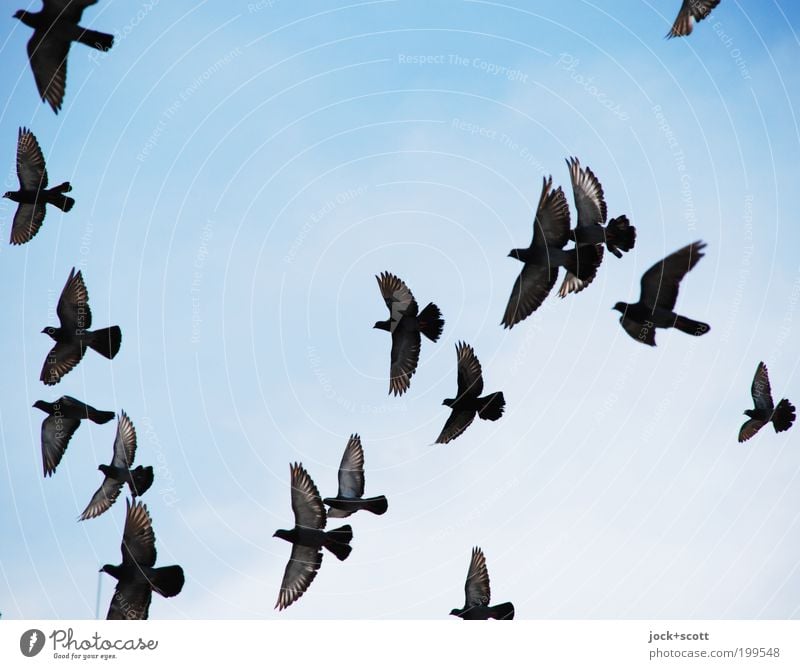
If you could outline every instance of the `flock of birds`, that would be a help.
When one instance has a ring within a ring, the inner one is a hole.
[[[608,220],[603,186],[589,167],[582,167],[577,157],[567,161],[577,215],[576,227],[571,229],[569,204],[561,187],[553,188],[552,177],[545,177],[534,220],[532,241],[527,248],[512,249],[508,255],[524,264],[511,292],[501,323],[510,329],[534,313],[553,290],[561,267],[567,271],[558,292],[562,298],[589,287],[599,270],[606,249],[618,259],[635,247],[637,231],[625,215]],[[179,594],[185,583],[181,566],[156,567],[155,537],[147,507],[138,499],[153,485],[153,467],[133,466],[136,450],[136,431],[130,418],[121,410],[110,464],[98,466],[104,478],[79,518],[92,519],[109,510],[126,484],[130,491],[121,547],[122,564],[103,566],[101,570],[118,580],[107,615],[109,619],[147,619],[153,590],[166,598]],[[283,610],[305,594],[320,568],[324,549],[343,561],[350,555],[353,533],[350,524],[326,531],[327,518],[347,518],[361,510],[381,515],[389,508],[384,495],[365,498],[364,452],[359,434],[350,436],[339,466],[337,495],[324,498],[300,462],[290,465],[291,502],[295,523],[293,529],[278,529],[273,536],[293,544],[275,608]],[[40,97],[58,114],[65,94],[67,56],[73,41],[107,52],[113,45],[113,36],[80,27],[83,10],[98,0],[44,0],[41,12],[18,11],[14,16],[35,31],[26,47]],[[697,240],[654,264],[642,275],[640,296],[636,303],[616,302],[622,327],[633,340],[654,347],[656,329],[674,328],[697,337],[710,331],[709,325],[674,312],[681,281],[703,256],[705,244]],[[48,386],[57,384],[79,363],[89,348],[111,360],[119,353],[123,334],[117,325],[93,331],[86,286],[81,272],[72,269],[57,304],[58,326],[41,330],[56,342],[43,364],[40,380]],[[419,361],[422,336],[436,343],[445,325],[439,308],[431,302],[422,311],[404,281],[387,271],[376,277],[390,317],[373,326],[391,334],[389,393],[398,397],[408,391]],[[74,204],[69,181],[50,188],[42,150],[31,130],[20,128],[17,147],[18,190],[4,195],[18,204],[11,230],[11,244],[27,244],[40,230],[49,204],[69,213]],[[451,411],[435,443],[445,444],[457,438],[478,418],[495,421],[502,417],[506,401],[501,391],[483,395],[483,370],[472,346],[461,341],[457,345],[457,396],[442,401]],[[112,411],[101,411],[66,394],[53,402],[38,400],[33,406],[47,414],[40,431],[44,477],[53,475],[82,419],[103,425],[116,417]],[[785,398],[774,405],[766,365],[759,363],[751,388],[754,405],[740,431],[739,442],[747,441],[770,421],[776,432],[787,431],[795,419],[795,407]],[[464,606],[450,613],[463,619],[513,619],[515,606],[508,602],[491,607],[489,577],[483,550],[475,546],[467,571]],[[719,4],[720,0],[684,0],[668,37],[685,36]]]

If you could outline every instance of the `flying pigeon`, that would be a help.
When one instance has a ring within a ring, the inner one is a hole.
[[[42,10],[38,12],[18,11],[13,16],[27,26],[35,30],[27,45],[28,56],[38,91],[42,100],[47,101],[57,115],[62,105],[66,86],[67,58],[72,42],[78,42],[101,51],[108,51],[113,45],[113,35],[86,29],[79,26],[83,11],[88,6],[96,4],[97,0],[42,0]]]
[[[420,332],[435,343],[441,335],[444,324],[439,308],[431,302],[419,314],[417,302],[404,282],[390,272],[384,272],[376,277],[382,295],[390,313],[390,317],[384,321],[375,322],[374,328],[391,332],[392,341],[389,392],[397,396],[401,395],[409,389],[411,376],[415,373],[418,364],[421,341]]]
[[[88,419],[98,424],[104,424],[113,419],[115,415],[113,411],[100,411],[70,396],[63,396],[54,402],[39,400],[33,405],[49,415],[42,421],[41,434],[41,441],[43,468],[45,477],[53,475],[64,454],[72,436],[78,428],[82,419]]]
[[[526,318],[538,308],[551,291],[557,279],[559,266],[564,266],[579,283],[590,282],[599,267],[602,255],[594,245],[579,246],[569,250],[563,250],[569,240],[570,224],[569,208],[561,187],[552,191],[552,177],[543,178],[543,186],[534,222],[534,231],[531,245],[525,249],[512,249],[508,255],[525,264],[513,287],[502,321],[504,328],[510,328]]]
[[[295,521],[295,526],[292,530],[279,529],[272,535],[293,544],[291,555],[285,570],[278,599],[275,608],[282,610],[289,606],[304,594],[314,579],[321,565],[323,546],[341,560],[345,560],[351,552],[352,528],[348,525],[326,532],[326,512],[316,486],[301,464],[296,463],[290,466],[291,480],[291,498]]]
[[[74,199],[63,194],[72,190],[71,183],[65,182],[48,190],[48,177],[43,155],[36,138],[31,131],[25,128],[20,128],[18,133],[17,154],[17,174],[20,186],[18,190],[5,192],[4,197],[18,203],[11,230],[10,241],[12,245],[24,244],[32,239],[40,229],[46,214],[46,204],[51,204],[66,212],[70,211],[75,203]]]
[[[63,289],[57,307],[57,313],[60,323],[60,328],[46,327],[41,331],[57,342],[48,354],[41,371],[40,380],[47,385],[55,385],[80,362],[88,346],[110,360],[119,352],[122,337],[120,327],[114,326],[90,332],[92,317],[88,302],[88,293],[80,270],[76,273],[73,268]]]
[[[122,553],[122,563],[116,566],[108,564],[99,569],[118,580],[107,615],[107,620],[144,620],[148,618],[153,590],[164,597],[173,597],[181,593],[185,580],[183,569],[177,565],[155,568],[156,557],[155,538],[151,519],[146,506],[140,502],[132,503],[126,499],[127,512],[121,549]]]
[[[483,397],[479,397],[483,389],[483,383],[481,367],[472,347],[460,341],[456,346],[458,364],[457,395],[456,399],[445,399],[442,404],[451,408],[451,413],[435,443],[448,443],[460,435],[473,421],[476,415],[483,419],[494,421],[498,420],[503,414],[505,403],[503,392],[495,392]]]
[[[576,228],[570,231],[570,239],[576,242],[577,246],[598,245],[597,253],[600,262],[603,256],[603,244],[618,258],[622,258],[622,253],[630,250],[635,246],[636,230],[625,215],[612,219],[605,228],[607,209],[602,185],[589,167],[581,168],[579,160],[573,157],[567,160],[577,214]],[[559,291],[559,296],[564,297],[571,292],[579,292],[591,282],[593,276],[588,278],[585,282],[578,280],[572,272],[568,271]]]
[[[681,7],[670,31],[666,36],[669,39],[676,37],[687,36],[692,32],[694,23],[702,20],[708,17],[712,10],[719,4],[720,0],[683,0]]]
[[[656,346],[655,337],[656,328],[674,328],[691,335],[700,336],[711,330],[708,324],[677,315],[673,310],[678,296],[680,282],[704,255],[705,243],[698,241],[680,249],[654,265],[642,275],[640,298],[636,304],[617,302],[613,308],[621,313],[620,322],[630,337],[642,343],[652,346]]]
[[[508,602],[493,606],[488,605],[491,598],[489,577],[483,552],[478,546],[472,549],[472,555],[465,585],[465,603],[463,609],[453,609],[450,614],[466,620],[485,620],[489,619],[504,620],[513,620],[515,612],[513,604]]]
[[[338,472],[339,485],[337,497],[326,498],[322,501],[331,508],[327,514],[329,518],[345,518],[362,509],[378,515],[384,514],[388,508],[388,503],[386,497],[382,495],[377,497],[363,498],[365,484],[364,469],[364,455],[360,435],[353,434],[347,443]]]
[[[98,516],[105,512],[113,504],[120,493],[125,483],[127,483],[133,497],[141,496],[151,487],[154,478],[152,466],[131,468],[134,460],[137,444],[135,428],[129,418],[123,411],[119,417],[111,465],[101,465],[97,468],[106,476],[102,483],[81,515],[80,520],[90,519]]]
[[[751,387],[751,392],[755,408],[743,411],[749,418],[740,429],[738,440],[741,443],[751,439],[767,422],[772,422],[774,429],[776,433],[788,430],[792,425],[795,419],[795,407],[786,399],[781,399],[775,407],[773,401],[767,368],[764,362],[759,362]]]

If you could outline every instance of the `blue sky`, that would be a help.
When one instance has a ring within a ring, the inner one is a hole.
[[[8,15],[0,39],[4,101],[0,113],[0,169],[7,189],[13,188],[17,127],[30,126],[43,147],[52,184],[70,179],[77,204],[67,215],[51,210],[37,238],[23,247],[0,246],[5,322],[0,335],[5,355],[0,412],[0,610],[6,618],[93,618],[100,565],[118,561],[125,502],[93,521],[75,522],[101,480],[95,466],[109,461],[116,423],[81,426],[52,480],[41,476],[38,400],[71,394],[101,409],[126,410],[139,431],[138,463],[155,465],[156,482],[145,498],[154,520],[160,564],[183,564],[188,580],[179,598],[153,600],[152,618],[440,618],[461,604],[470,548],[484,547],[496,601],[514,600],[520,618],[797,618],[800,583],[800,432],[763,432],[745,446],[736,442],[756,364],[767,362],[775,395],[799,402],[800,266],[795,201],[800,134],[797,117],[800,8],[788,0],[751,3],[726,0],[687,39],[665,40],[679,0],[551,3],[429,1],[196,3],[188,10],[169,3],[104,0],[84,13],[84,25],[118,35],[108,55],[73,46],[64,108],[57,117],[38,99],[24,49],[30,31]],[[627,214],[638,229],[637,247],[620,261],[608,256],[590,289],[560,302],[555,294],[531,317],[509,332],[498,326],[520,264],[505,254],[530,241],[532,217],[545,173],[569,192],[565,157],[576,155],[602,180],[610,215]],[[307,595],[279,615],[273,608],[290,547],[271,534],[292,524],[288,463],[302,460],[324,495],[334,493],[341,452],[353,431],[364,439],[367,495],[388,495],[386,516],[353,516],[354,552],[343,564],[328,556]],[[711,333],[695,340],[674,331],[659,332],[655,350],[639,346],[624,333],[612,305],[637,298],[641,273],[667,254],[699,238],[708,242],[707,255],[682,283],[678,312],[711,323]],[[123,348],[112,363],[91,354],[54,389],[37,381],[51,340],[41,334],[72,266],[84,270],[96,326],[121,325]],[[371,326],[386,315],[374,276],[385,269],[404,278],[420,303],[437,302],[447,323],[439,343],[423,342],[420,365],[407,396],[387,397],[390,337]],[[448,446],[433,446],[456,386],[455,342],[472,343],[482,363],[487,390],[504,390],[507,412],[497,423],[479,422]],[[1,201],[0,227],[6,240],[14,204]],[[114,581],[103,577],[99,612],[104,616]]]

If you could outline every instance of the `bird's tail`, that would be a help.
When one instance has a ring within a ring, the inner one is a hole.
[[[87,344],[98,353],[109,359],[113,359],[120,349],[122,336],[120,328],[117,326],[110,327],[94,331]]]
[[[183,587],[185,580],[183,569],[177,565],[155,568],[152,573],[152,578],[151,585],[159,594],[165,597],[173,597],[180,593]]]
[[[577,247],[566,252],[567,256],[566,260],[564,264],[565,268],[583,282],[589,282],[593,279],[602,260],[602,246],[590,244]]]
[[[631,225],[628,217],[624,215],[619,217],[611,219],[605,229],[605,242],[609,252],[613,253],[616,257],[621,258],[623,252],[627,252],[633,249],[636,241],[636,228]]]
[[[709,325],[705,323],[681,316],[677,316],[674,327],[687,334],[698,336],[706,334],[710,329]]]
[[[131,476],[132,482],[131,491],[134,496],[135,497],[143,495],[152,485],[154,480],[153,468],[150,466],[145,467],[140,465],[131,471]]]
[[[382,495],[377,497],[352,499],[334,498],[326,498],[322,501],[331,508],[326,515],[330,518],[345,518],[362,509],[378,515],[384,514],[388,509],[388,503],[386,497]]]
[[[498,620],[513,620],[515,613],[514,605],[510,602],[506,602],[490,607],[489,608],[489,617]]]
[[[479,399],[480,407],[477,412],[480,418],[493,421],[497,420],[502,416],[505,405],[505,400],[502,392],[496,392]]]
[[[113,45],[114,39],[113,35],[92,30],[85,30],[77,37],[77,41],[92,48],[102,51],[107,51],[111,49]]]
[[[326,532],[326,540],[324,546],[340,560],[345,560],[349,555],[352,549],[349,544],[353,537],[351,525],[346,525],[336,529]]]
[[[776,432],[781,432],[789,429],[793,423],[796,417],[795,408],[786,398],[779,401],[774,410],[771,419]]]
[[[442,333],[444,322],[439,309],[434,303],[429,303],[418,316],[418,323],[421,332],[432,341],[437,341]]]
[[[384,495],[368,498],[364,498],[361,500],[361,508],[374,514],[381,515],[385,513],[388,509],[388,501]]]
[[[46,191],[47,195],[47,201],[65,212],[69,212],[75,203],[74,199],[63,194],[72,190],[71,184],[68,182],[63,182],[63,183]]]
[[[97,424],[104,424],[110,421],[115,417],[115,413],[112,411],[105,411],[97,410],[91,407],[89,407],[87,411],[87,418]]]

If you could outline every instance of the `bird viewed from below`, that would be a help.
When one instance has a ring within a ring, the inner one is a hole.
[[[698,336],[706,334],[711,328],[708,324],[678,315],[673,311],[678,295],[680,282],[704,255],[705,242],[699,241],[684,247],[668,256],[654,265],[642,275],[639,302],[632,304],[617,302],[613,308],[621,313],[620,322],[630,337],[644,344],[655,346],[655,334],[657,328],[675,328],[687,334]]]
[[[751,439],[766,423],[771,422],[776,433],[788,430],[792,425],[796,417],[795,408],[788,399],[781,399],[776,406],[774,405],[767,367],[763,362],[759,362],[751,387],[751,392],[755,408],[746,410],[743,413],[750,418],[740,428],[738,440],[741,443]]]
[[[46,214],[46,204],[51,204],[68,213],[75,204],[74,199],[63,194],[72,190],[70,182],[64,182],[48,190],[48,177],[43,154],[36,138],[31,131],[25,128],[20,128],[18,133],[16,169],[20,187],[17,191],[7,191],[3,197],[18,203],[10,234],[10,244],[15,245],[24,244],[32,239],[40,229]]]
[[[382,272],[376,279],[390,314],[390,318],[375,323],[374,328],[391,332],[392,338],[389,393],[398,396],[406,392],[410,386],[410,381],[418,366],[422,334],[435,343],[441,335],[444,324],[439,308],[431,302],[419,314],[417,303],[407,285],[396,276],[388,272]]]
[[[329,518],[345,518],[362,509],[378,515],[384,514],[388,508],[388,502],[384,495],[363,499],[365,485],[364,468],[364,457],[361,439],[358,434],[353,434],[348,441],[341,462],[338,473],[338,479],[339,483],[337,496],[332,498],[324,498],[323,503],[331,507],[327,514]]]
[[[57,307],[57,313],[60,323],[60,328],[46,327],[41,331],[57,342],[48,354],[41,371],[40,380],[47,385],[55,385],[81,361],[88,346],[107,358],[112,360],[119,350],[122,337],[120,327],[114,326],[90,332],[92,317],[88,302],[88,293],[80,270],[76,273],[73,267],[63,289]]]
[[[476,415],[481,418],[492,421],[496,421],[502,416],[505,405],[505,400],[502,392],[494,392],[484,397],[480,397],[483,387],[483,382],[481,366],[471,346],[463,342],[459,342],[456,347],[458,365],[457,380],[457,397],[453,399],[444,399],[443,405],[450,407],[451,413],[435,443],[448,443],[463,433],[473,421]]]
[[[570,231],[570,238],[580,247],[590,245],[597,245],[598,263],[603,259],[603,243],[615,257],[622,258],[622,253],[632,250],[635,244],[636,230],[625,215],[613,219],[604,227],[607,216],[607,207],[602,186],[589,167],[581,168],[578,158],[571,157],[567,160],[577,214],[576,228]],[[578,292],[587,286],[595,276],[588,277],[586,281],[581,281],[568,270],[559,290],[559,296],[564,297],[571,292]]]
[[[127,512],[121,548],[123,562],[117,566],[106,564],[99,571],[106,573],[118,580],[107,615],[107,620],[143,620],[148,619],[153,590],[164,597],[174,597],[182,591],[185,581],[182,566],[176,565],[155,568],[155,564],[157,556],[151,518],[145,505],[139,502],[126,501]]]
[[[38,91],[42,100],[48,102],[53,111],[57,114],[62,105],[66,87],[67,65],[67,58],[72,42],[77,42],[101,51],[108,51],[113,45],[113,35],[83,28],[79,25],[84,9],[89,6],[96,4],[97,0],[42,0],[42,9],[38,12],[19,10],[13,16],[27,26],[33,28],[34,32],[27,45],[28,57]]]
[[[323,546],[341,560],[345,560],[351,552],[352,528],[348,525],[329,531],[324,530],[327,521],[325,509],[315,484],[301,464],[295,463],[290,466],[291,484],[291,500],[296,526],[290,530],[278,529],[273,536],[285,540],[293,545],[291,555],[285,570],[275,609],[284,610],[304,594],[316,576],[321,564]]]
[[[134,498],[141,496],[151,487],[154,479],[152,466],[131,468],[134,460],[137,444],[135,428],[123,410],[119,416],[116,436],[113,449],[113,457],[110,465],[100,465],[97,469],[104,474],[104,480],[81,515],[80,520],[90,519],[98,516],[105,512],[113,504],[120,493],[123,486],[127,483]]]
[[[549,294],[557,279],[559,266],[564,266],[575,278],[577,283],[590,282],[596,273],[602,258],[600,248],[593,245],[580,246],[569,250],[563,250],[569,240],[570,226],[569,208],[561,186],[552,191],[552,177],[545,177],[543,181],[543,187],[535,217],[533,238],[529,248],[512,249],[508,255],[524,263],[524,267],[515,282],[501,324],[506,328],[511,328],[535,311]]]
[[[457,616],[464,620],[485,620],[489,619],[504,620],[513,620],[516,611],[510,601],[490,607],[491,594],[490,589],[490,582],[485,557],[481,548],[475,547],[472,551],[471,559],[465,584],[465,603],[463,609],[452,609],[450,615]]]
[[[669,33],[665,36],[669,39],[676,37],[687,36],[692,32],[694,23],[702,20],[708,17],[712,10],[719,4],[720,0],[683,0],[681,7]]]
[[[115,415],[113,411],[100,411],[70,396],[62,396],[54,402],[39,400],[32,406],[48,414],[42,423],[41,432],[41,442],[44,477],[50,476],[54,473],[64,454],[71,438],[80,425],[82,419],[87,419],[99,424],[104,424],[113,419]]]

